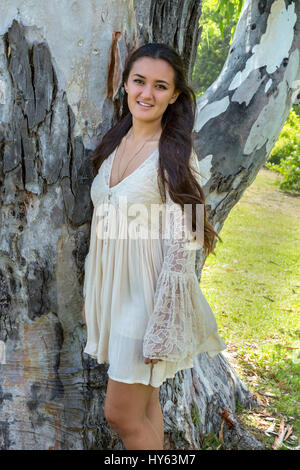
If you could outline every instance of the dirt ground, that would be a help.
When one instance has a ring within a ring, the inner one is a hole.
[[[283,212],[287,215],[290,213],[295,217],[300,217],[300,193],[280,190],[274,183],[280,179],[281,175],[263,167],[259,172],[254,182],[247,189],[243,195],[244,201],[250,204],[258,204],[266,207],[273,208],[277,211],[279,210]],[[257,191],[257,185],[259,185],[259,191]]]

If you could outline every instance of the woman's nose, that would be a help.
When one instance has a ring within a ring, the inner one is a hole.
[[[147,85],[149,86],[144,86],[141,93],[141,97],[146,98],[144,99],[148,98],[148,99],[152,97],[152,89],[151,85]]]

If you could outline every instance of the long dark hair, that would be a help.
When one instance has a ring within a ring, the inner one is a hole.
[[[174,203],[178,203],[184,211],[184,204],[192,204],[192,229],[196,231],[196,217],[195,204],[204,204],[204,230],[203,249],[206,257],[211,251],[215,255],[213,248],[216,235],[222,241],[207,218],[205,204],[205,194],[190,168],[190,160],[192,149],[192,133],[194,125],[196,106],[196,97],[192,88],[188,86],[183,62],[176,50],[168,45],[159,43],[151,43],[142,46],[131,53],[126,62],[122,77],[123,83],[127,82],[132,67],[135,61],[143,57],[150,57],[154,59],[163,59],[173,67],[174,71],[175,90],[181,92],[174,103],[168,106],[163,115],[161,123],[162,130],[159,142],[159,154],[158,177],[160,194],[163,202],[165,202],[165,184],[167,184],[170,196]],[[122,117],[105,135],[93,154],[93,173],[95,177],[103,162],[116,148],[132,126],[132,115],[129,110],[126,97],[124,101]],[[169,175],[166,181],[165,171]]]

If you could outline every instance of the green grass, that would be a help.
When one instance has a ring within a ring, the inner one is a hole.
[[[276,186],[279,176],[263,168],[230,213],[220,233],[223,243],[219,243],[215,249],[216,257],[211,254],[204,265],[201,282],[201,288],[216,316],[220,334],[228,346],[228,350],[234,357],[234,365],[240,377],[266,406],[251,410],[241,410],[240,416],[244,423],[255,436],[271,449],[276,435],[267,436],[264,432],[273,422],[275,426],[273,432],[277,434],[280,422],[283,416],[285,426],[289,425],[293,426],[292,434],[283,442],[290,447],[300,446],[300,269],[300,197],[286,193]],[[279,449],[287,449],[284,445]]]

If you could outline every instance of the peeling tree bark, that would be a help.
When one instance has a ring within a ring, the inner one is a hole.
[[[70,15],[70,22],[80,16],[90,34],[101,31],[100,37],[83,51],[84,61],[78,52],[85,41],[74,35],[74,28],[65,28],[61,40],[50,24],[60,16],[50,9],[40,23],[38,9],[28,12],[22,1],[15,0],[13,7],[0,10],[7,13],[0,21],[0,210],[1,223],[0,244],[0,346],[5,347],[6,363],[0,365],[0,449],[123,449],[123,444],[104,418],[103,407],[107,381],[107,365],[100,365],[83,353],[86,331],[81,319],[83,262],[88,249],[90,213],[89,189],[92,178],[90,154],[120,112],[120,77],[127,53],[135,45],[150,41],[165,42],[176,46],[184,58],[190,79],[200,33],[197,25],[201,10],[201,1],[137,0],[131,2],[116,0],[111,14],[108,9],[111,3],[106,0],[86,1],[84,12],[76,0],[67,8],[62,1],[58,7]],[[217,231],[221,229],[228,214],[264,164],[292,106],[300,77],[299,56],[299,2],[279,0],[246,1],[227,60],[219,77],[198,101],[198,112],[194,135],[210,217]],[[230,352],[226,351],[211,359],[204,353],[195,358],[195,367],[179,373],[160,388],[160,396],[165,422],[165,448],[199,449],[204,433],[222,430],[226,446],[262,450],[262,445],[243,429],[234,415],[237,401],[244,407],[258,406],[259,402],[239,378],[230,363]],[[199,281],[204,260],[198,252],[197,272]],[[78,61],[72,68],[68,61],[69,55]],[[67,47],[65,59],[58,45]]]
[[[191,83],[193,69],[202,28],[199,28],[198,24],[202,9],[202,1],[196,0],[165,0],[161,1],[153,0],[134,0],[134,7],[138,29],[139,40],[140,44],[151,42],[160,42],[170,44],[176,48],[183,58],[187,71],[187,77]]]

